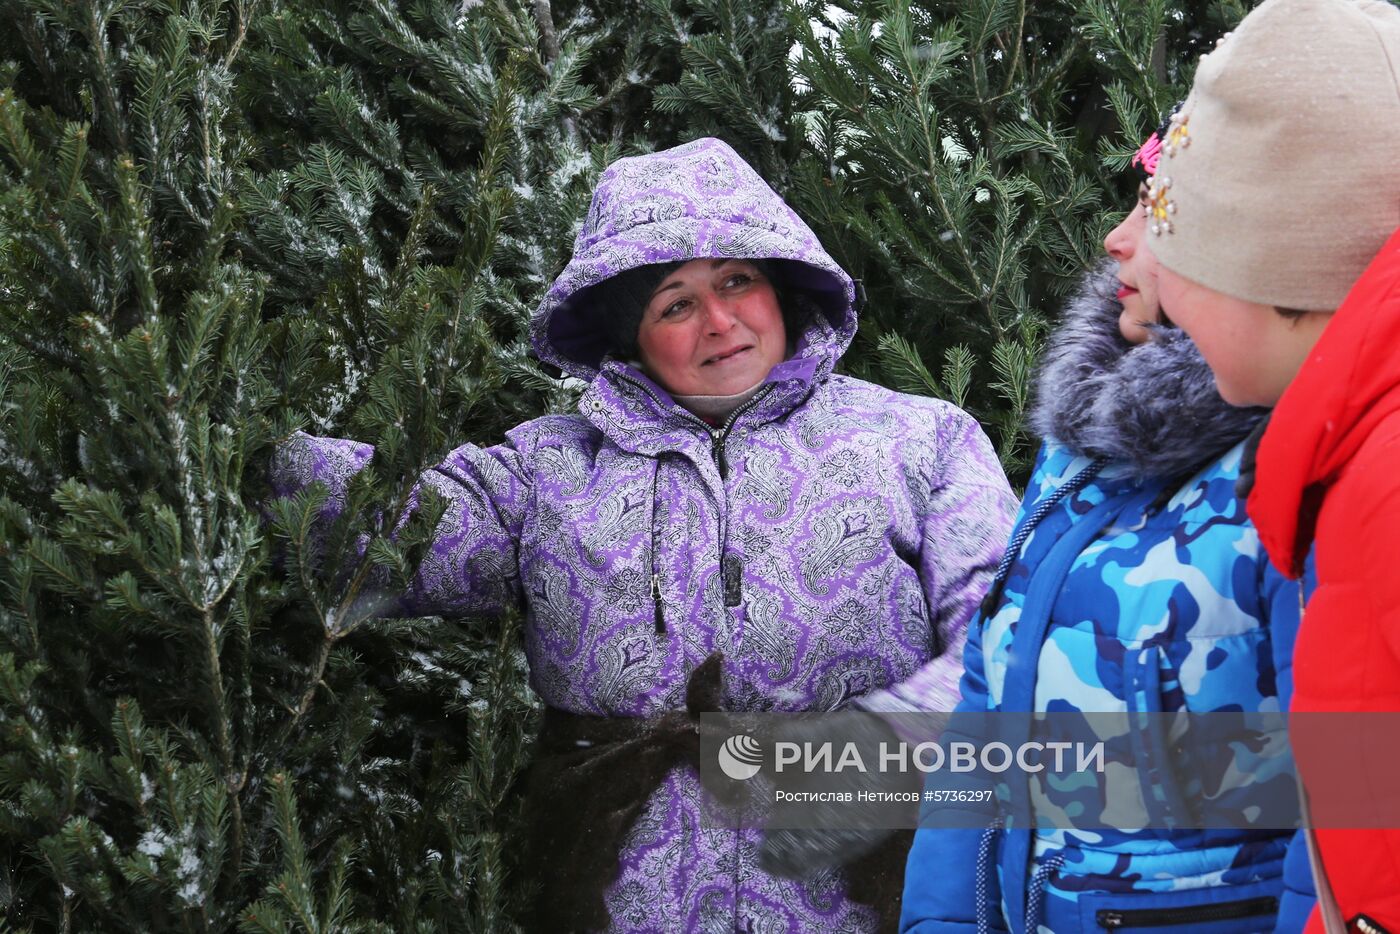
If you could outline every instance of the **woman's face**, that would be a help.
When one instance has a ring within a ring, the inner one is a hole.
[[[674,395],[735,395],[757,385],[786,355],[786,335],[780,306],[773,286],[751,261],[739,259],[696,259],[682,265],[663,280],[647,302],[638,333],[640,361],[645,372]]]
[[[1125,339],[1134,344],[1144,343],[1150,335],[1144,325],[1160,322],[1160,309],[1157,286],[1158,264],[1154,254],[1147,247],[1147,185],[1141,184],[1138,193],[1138,205],[1104,238],[1105,251],[1120,264],[1118,274],[1120,285],[1117,295],[1123,306],[1119,321],[1119,329]]]
[[[1212,370],[1219,394],[1234,406],[1274,406],[1300,368],[1330,319],[1330,313],[1310,312],[1292,320],[1282,317],[1273,307],[1232,297],[1179,275],[1162,266],[1160,277],[1163,312],[1191,338]]]

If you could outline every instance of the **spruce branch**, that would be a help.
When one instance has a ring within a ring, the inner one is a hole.
[[[1012,49],[1012,59],[1006,71],[1006,78],[1002,88],[1000,96],[1004,97],[1010,94],[1018,78],[1025,35],[1025,26],[1027,7],[1026,0],[1018,0],[1015,31],[1010,41]]]
[[[249,25],[257,9],[259,0],[235,0],[232,9],[232,13],[234,20],[234,38],[222,61],[223,66],[226,70],[231,67],[246,39]]]
[[[947,394],[924,364],[918,352],[906,338],[896,333],[885,333],[878,338],[878,346],[885,368],[896,388],[901,392],[945,398]]]
[[[116,96],[119,79],[112,67],[111,55],[107,33],[111,16],[120,9],[119,5],[103,3],[98,0],[86,0],[84,10],[77,13],[82,19],[82,24],[93,52],[91,82],[96,97],[101,103],[103,118],[100,123],[117,151],[126,151],[129,147],[124,117]]]

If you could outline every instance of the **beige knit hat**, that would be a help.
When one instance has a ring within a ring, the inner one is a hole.
[[[1400,221],[1400,10],[1386,0],[1265,0],[1199,64],[1192,90],[1168,134],[1151,188],[1149,244],[1163,265],[1179,274],[1223,293],[1254,302],[1304,310],[1334,310]]]

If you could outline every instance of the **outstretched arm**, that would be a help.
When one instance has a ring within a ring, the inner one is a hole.
[[[386,593],[388,574],[376,573],[362,592],[375,606],[376,616],[461,615],[496,612],[519,599],[517,548],[531,482],[521,453],[512,443],[485,448],[465,444],[419,478],[398,528],[418,509],[426,489],[441,497],[445,507],[414,578],[405,589]],[[292,496],[319,482],[329,493],[319,511],[311,538],[312,551],[324,548],[324,530],[345,511],[350,480],[368,465],[374,450],[370,444],[298,433],[277,449],[270,468],[271,485],[276,498]],[[362,556],[367,543],[362,537],[353,547]]]

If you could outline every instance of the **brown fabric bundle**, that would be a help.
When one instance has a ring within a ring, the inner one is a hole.
[[[619,874],[621,844],[649,798],[671,769],[685,762],[699,769],[700,713],[720,710],[722,655],[715,652],[694,670],[687,685],[686,710],[671,711],[656,719],[619,718],[576,715],[548,707],[533,761],[523,781],[526,836],[514,873],[534,889],[523,923],[527,931],[578,932],[606,930],[610,922],[603,895]],[[906,857],[914,832],[902,830],[846,869],[852,899],[875,907],[881,914],[880,932],[896,932]]]

